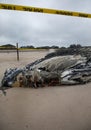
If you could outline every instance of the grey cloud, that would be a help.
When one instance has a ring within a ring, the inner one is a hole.
[[[91,19],[79,18],[66,16],[62,16],[46,14],[31,13],[27,12],[14,11],[10,11],[0,10],[0,44],[9,43],[14,44],[18,41],[20,45],[27,45],[31,44],[35,46],[50,45],[68,46],[75,43],[83,45],[91,45],[91,40],[90,36],[91,32],[90,27],[91,29]],[[13,4],[20,4],[34,6],[48,8],[60,9],[78,11],[87,12],[91,12],[90,5],[91,5],[91,1],[90,0],[78,1],[80,0],[75,1],[71,0],[63,0],[65,1],[57,0],[55,3],[55,0],[51,0],[47,1],[39,0],[33,1],[35,0],[20,0],[22,1],[14,0],[9,0],[9,2],[8,1],[0,0],[1,3],[6,2]]]

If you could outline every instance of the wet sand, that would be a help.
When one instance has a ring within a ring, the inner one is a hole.
[[[47,87],[35,89],[29,88],[14,88],[7,90],[7,94],[5,97],[0,91],[0,130],[91,130],[91,83],[85,85],[67,86],[61,86]],[[7,67],[22,67],[31,61],[35,60],[40,57],[42,57],[49,52],[35,52],[29,53],[30,52],[21,54],[21,59],[18,63],[14,58],[13,54],[11,55],[0,54],[0,76],[1,78],[4,71]],[[11,57],[11,58],[8,57],[12,56]]]

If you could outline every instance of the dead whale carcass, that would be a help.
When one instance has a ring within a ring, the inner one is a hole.
[[[8,88],[13,86],[13,83],[15,83],[18,75],[21,73],[24,78],[20,78],[22,84],[27,87],[27,85],[32,84],[34,87],[34,83],[36,87],[36,84],[41,83],[41,84],[46,82],[48,83],[52,82],[56,80],[60,80],[61,78],[61,73],[62,73],[69,68],[78,63],[78,61],[82,61],[83,63],[83,58],[79,57],[69,56],[57,56],[59,57],[54,57],[49,59],[45,59],[43,58],[36,61],[26,66],[22,69],[17,69],[19,68],[14,69],[10,69],[4,73],[4,76],[2,80],[2,87],[4,87]],[[62,81],[64,78],[65,77],[62,77]],[[25,80],[24,82],[22,81]]]

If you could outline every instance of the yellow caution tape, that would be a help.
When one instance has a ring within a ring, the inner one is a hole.
[[[0,9],[11,10],[25,11],[33,12],[42,13],[54,14],[61,15],[71,16],[82,17],[87,18],[91,18],[91,14],[84,13],[78,12],[69,11],[61,10],[48,9],[44,8],[40,8],[28,6],[15,5],[9,4],[4,4],[0,3]]]

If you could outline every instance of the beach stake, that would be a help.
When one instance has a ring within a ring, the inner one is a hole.
[[[16,43],[17,55],[17,61],[19,61],[19,52],[18,43]]]

